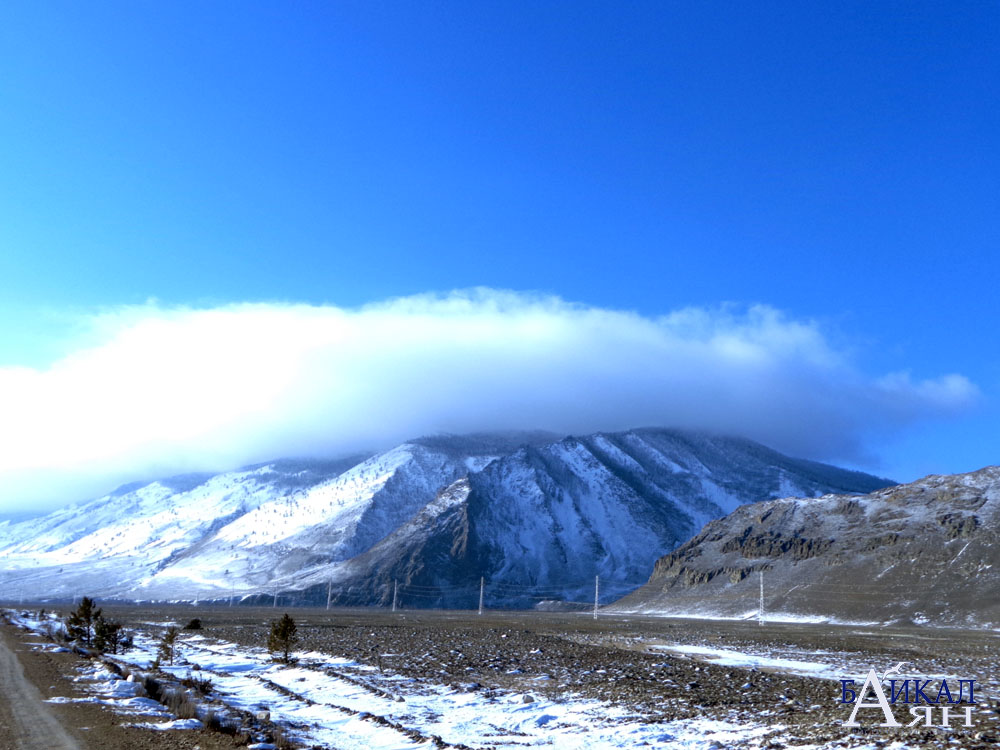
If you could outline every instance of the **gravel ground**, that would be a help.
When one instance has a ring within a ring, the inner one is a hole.
[[[668,619],[515,612],[461,613],[409,611],[289,609],[299,626],[299,648],[344,657],[429,684],[442,684],[473,691],[514,691],[549,697],[574,695],[603,700],[640,713],[653,723],[700,716],[776,726],[770,747],[823,743],[833,746],[883,746],[900,740],[908,747],[994,748],[997,741],[996,685],[982,685],[973,728],[937,729],[846,728],[849,709],[839,703],[840,689],[836,680],[799,676],[765,668],[749,669],[718,665],[664,651],[658,647],[671,644],[697,645],[844,665],[834,676],[864,674],[871,665],[880,671],[905,660],[913,674],[954,674],[988,684],[997,654],[998,634],[972,631],[817,625],[793,625]],[[195,616],[201,619],[206,636],[256,647],[264,646],[270,622],[285,610],[249,608],[168,607],[106,607],[106,611],[136,627],[155,630],[169,621],[182,625]],[[391,690],[391,682],[367,671],[354,675],[372,690]]]
[[[229,750],[236,746],[230,737],[204,731],[153,731],[125,726],[123,718],[94,703],[76,702],[72,703],[42,703],[46,712],[51,713],[76,745],[83,750]],[[40,700],[69,697],[80,698],[87,697],[71,679],[84,660],[74,653],[57,653],[38,651],[29,644],[40,639],[9,625],[0,625],[0,636],[20,663],[25,677],[31,684]],[[11,713],[18,710],[24,712],[23,702],[13,706],[12,695],[0,691],[0,749],[9,750],[50,750],[53,745],[33,743]]]

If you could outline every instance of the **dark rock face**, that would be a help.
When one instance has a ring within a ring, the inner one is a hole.
[[[708,521],[754,499],[792,495],[816,495],[831,489],[863,491],[888,484],[885,480],[783,456],[750,441],[669,430],[646,429],[528,444],[441,490],[436,499],[407,522],[359,556],[323,574],[330,576],[333,602],[343,604],[390,603],[398,586],[410,597],[406,604],[460,608],[476,607],[481,577],[487,582],[487,600],[492,606],[529,607],[551,599],[593,603],[595,575],[604,581],[602,601],[609,602],[641,584],[662,553],[683,543]],[[750,528],[741,543],[748,555],[765,560],[789,554],[803,560],[821,554],[832,540],[758,534]],[[690,582],[722,576],[741,580],[753,571],[741,566],[722,566],[717,570],[688,572]],[[317,584],[313,594],[325,596],[325,585]]]
[[[723,552],[738,552],[746,559],[763,558],[789,558],[793,560],[804,560],[821,554],[833,544],[833,539],[811,539],[798,535],[786,536],[770,531],[753,534],[753,527],[748,527],[738,536],[727,539],[721,547]]]
[[[1000,548],[995,543],[1000,526],[1000,467],[990,467],[970,474],[928,477],[917,482],[879,490],[861,498],[833,495],[812,499],[781,499],[749,504],[706,526],[700,534],[657,562],[647,584],[618,603],[615,608],[632,611],[749,618],[758,612],[760,572],[765,576],[765,610],[776,616],[813,617],[869,622],[908,621],[944,625],[996,625],[1000,620]]]

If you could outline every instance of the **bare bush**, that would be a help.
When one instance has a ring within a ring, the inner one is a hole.
[[[206,713],[203,720],[205,727],[211,731],[227,735],[232,737],[240,744],[248,744],[251,738],[250,733],[242,727],[238,721],[224,716],[220,716],[216,711],[209,709]]]
[[[166,692],[162,701],[166,708],[179,719],[198,719],[198,705],[196,701],[188,690],[178,689],[171,689]]]
[[[208,696],[211,692],[213,687],[212,680],[208,677],[200,679],[190,674],[181,679],[181,684],[185,687],[193,690],[201,696]]]
[[[275,725],[271,733],[272,742],[278,750],[295,750],[296,746],[292,740],[288,736],[286,732],[282,727]]]

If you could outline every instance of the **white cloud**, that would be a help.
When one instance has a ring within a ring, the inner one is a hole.
[[[497,429],[537,428],[576,433],[651,425],[693,427],[744,435],[790,453],[824,459],[855,459],[865,453],[868,436],[894,432],[917,420],[954,413],[975,401],[978,389],[960,374],[916,382],[906,373],[866,378],[813,322],[792,320],[770,307],[681,310],[660,318],[567,303],[557,298],[481,289],[443,296],[420,295],[354,309],[288,304],[236,304],[210,309],[133,306],[104,312],[90,319],[85,344],[45,369],[0,367],[0,507],[51,505],[98,494],[118,482],[194,470],[221,469],[287,455],[332,454],[382,447],[422,434]]]

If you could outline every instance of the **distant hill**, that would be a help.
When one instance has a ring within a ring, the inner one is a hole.
[[[839,494],[815,499],[778,499],[746,505],[706,526],[698,535],[658,561],[648,583],[613,606],[614,611],[735,617],[751,617],[757,615],[760,571],[764,572],[765,610],[776,618],[785,616],[868,622],[912,622],[939,625],[1000,625],[1000,549],[996,542],[1000,526],[1000,466],[966,474],[928,477],[912,483],[879,490],[862,497]]]

